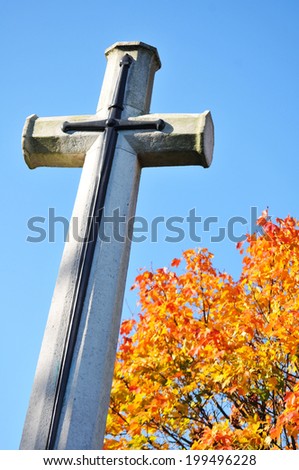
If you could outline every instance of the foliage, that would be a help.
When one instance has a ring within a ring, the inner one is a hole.
[[[158,269],[154,272],[146,271],[139,275],[133,288],[139,288],[140,312],[138,321],[132,319],[123,321],[121,328],[121,340],[118,352],[106,433],[105,449],[299,449],[299,237],[298,222],[290,217],[271,223],[265,210],[258,222],[263,228],[263,235],[247,235],[246,251],[240,242],[237,246],[243,258],[243,268],[239,281],[234,281],[228,273],[216,271],[212,263],[213,255],[206,249],[184,251],[182,259],[173,259],[171,269]]]

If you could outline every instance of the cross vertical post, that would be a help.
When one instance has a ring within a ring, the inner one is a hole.
[[[40,166],[83,166],[82,173],[69,231],[69,238],[65,246],[39,358],[21,443],[21,449],[99,449],[103,441],[109,401],[129,256],[132,225],[128,222],[134,218],[141,168],[148,166],[193,165],[209,166],[212,160],[213,146],[213,123],[209,112],[187,115],[148,115],[155,71],[160,68],[160,60],[156,49],[143,43],[131,43],[117,43],[106,51],[108,62],[97,112],[92,116],[77,116],[57,118],[39,118],[34,115],[27,119],[23,133],[23,149],[26,162],[31,169]],[[115,234],[115,223],[119,233]]]

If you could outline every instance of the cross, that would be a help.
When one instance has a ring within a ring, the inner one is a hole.
[[[96,115],[44,118],[34,115],[27,117],[22,136],[24,158],[30,169],[42,166],[59,167],[83,167],[80,182],[71,220],[39,357],[21,442],[20,449],[100,449],[103,442],[110,395],[129,257],[132,226],[129,222],[134,217],[141,169],[145,167],[196,165],[207,167],[211,164],[213,149],[213,123],[209,111],[199,114],[148,114],[155,72],[161,67],[157,49],[142,42],[118,42],[106,50],[107,65]],[[121,225],[122,241],[113,236],[113,224],[105,222],[115,220],[115,210],[125,223]]]

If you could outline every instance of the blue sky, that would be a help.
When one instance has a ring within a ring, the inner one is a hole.
[[[1,124],[0,154],[1,158],[1,291],[0,368],[1,380],[0,403],[0,449],[18,449],[39,351],[63,248],[63,232],[57,223],[55,242],[29,243],[26,238],[31,235],[27,225],[29,218],[36,216],[48,218],[49,209],[53,207],[57,216],[70,217],[80,175],[80,169],[43,169],[29,170],[24,163],[20,143],[23,124],[27,116],[34,113],[40,116],[90,114],[95,111],[106,64],[104,50],[117,41],[143,41],[158,48],[163,68],[156,74],[151,111],[157,113],[198,113],[207,109],[211,110],[215,126],[215,148],[213,165],[207,170],[200,167],[153,169],[143,171],[136,215],[144,217],[150,222],[157,216],[186,218],[192,208],[203,221],[195,227],[201,243],[191,241],[187,223],[183,224],[186,235],[180,242],[166,242],[165,237],[171,235],[163,224],[158,228],[157,242],[133,243],[127,285],[133,284],[138,268],[166,266],[185,249],[199,245],[208,247],[215,255],[215,266],[238,277],[241,264],[231,233],[237,238],[250,229],[252,217],[268,206],[270,214],[281,217],[291,214],[299,219],[298,195],[299,143],[299,99],[298,86],[299,64],[299,3],[295,0],[201,0],[140,2],[131,0],[108,2],[98,0],[41,2],[36,0],[12,1],[2,4],[0,22],[1,48]],[[127,290],[123,310],[125,316],[137,311],[135,294]],[[214,241],[221,228],[225,235],[221,241]],[[208,231],[207,217],[216,218]]]

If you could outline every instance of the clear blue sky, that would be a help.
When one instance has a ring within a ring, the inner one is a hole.
[[[0,403],[0,449],[14,449],[18,448],[37,360],[63,247],[63,234],[57,225],[56,242],[29,243],[27,221],[34,216],[48,217],[49,208],[54,208],[57,216],[70,217],[80,175],[77,169],[43,169],[29,170],[24,163],[20,143],[22,129],[26,116],[35,113],[42,116],[89,114],[95,111],[106,63],[103,51],[116,41],[143,41],[158,48],[163,68],[156,74],[151,112],[196,113],[211,109],[215,126],[215,148],[213,165],[207,170],[198,167],[145,170],[142,177],[137,213],[151,222],[155,216],[177,216],[185,218],[193,207],[204,222],[209,217],[217,217],[217,221],[205,232],[203,222],[198,224],[197,235],[202,237],[201,244],[215,253],[215,264],[237,276],[240,270],[240,260],[233,241],[227,236],[232,217],[243,217],[248,223],[234,225],[235,237],[250,229],[251,208],[256,207],[259,213],[269,205],[271,215],[283,217],[289,214],[299,218],[298,195],[299,144],[299,54],[299,3],[295,0],[244,0],[128,1],[72,0],[44,2],[35,0],[13,1],[2,3],[0,20],[1,66],[0,80],[1,94],[0,152],[1,158],[1,289],[0,368],[1,380]],[[127,285],[132,284],[139,267],[166,266],[185,249],[198,245],[188,237],[188,224],[184,224],[186,237],[178,243],[165,242],[165,237],[170,235],[165,226],[158,229],[158,242],[133,243]],[[124,307],[124,316],[137,311],[135,296],[127,291]],[[225,229],[225,238],[219,242],[212,241],[221,227]]]

